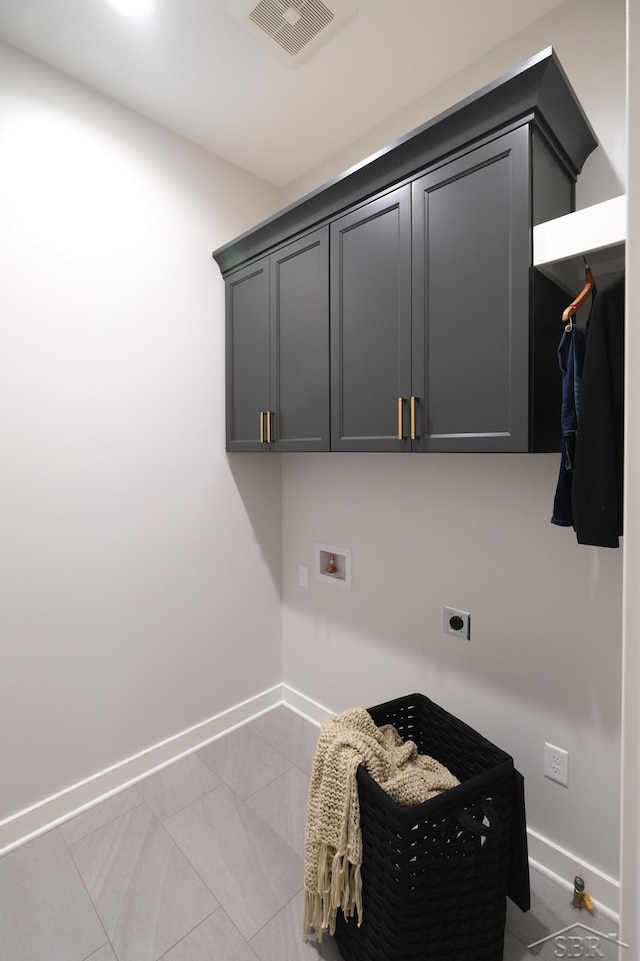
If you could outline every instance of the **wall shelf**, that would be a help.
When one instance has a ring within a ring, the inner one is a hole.
[[[584,267],[583,254],[586,258],[597,280],[605,280],[608,276],[620,273],[624,268],[627,214],[627,197],[623,195],[535,226],[533,232],[533,262],[536,267],[567,290],[573,296],[584,281]]]

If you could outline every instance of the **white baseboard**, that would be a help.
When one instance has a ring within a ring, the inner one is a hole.
[[[325,717],[329,714],[334,713],[327,708],[286,684],[282,684],[282,700],[285,705],[309,721],[320,727]]]
[[[597,910],[616,923],[619,919],[620,883],[594,866],[556,844],[528,827],[528,837],[529,859],[531,867],[537,870],[569,891],[573,891],[573,880],[575,876],[581,876],[585,882],[585,887],[592,899]]]
[[[11,816],[0,822],[0,856],[76,815],[125,788],[258,716],[283,702],[283,686],[277,685],[234,706],[149,748],[83,780]]]
[[[286,684],[275,686],[68,788],[25,809],[0,822],[0,856],[65,821],[221,736],[279,705],[283,704],[319,727],[330,710]],[[584,878],[586,887],[599,910],[613,920],[618,921],[620,887],[619,882],[533,830],[528,828],[529,853],[531,866],[568,890],[572,889],[573,878],[578,875]]]

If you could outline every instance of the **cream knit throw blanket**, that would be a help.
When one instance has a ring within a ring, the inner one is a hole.
[[[305,889],[304,934],[321,940],[324,930],[334,935],[337,909],[341,908],[347,918],[357,914],[359,925],[363,918],[361,873],[362,851],[359,803],[356,775],[357,768],[362,763],[375,781],[401,806],[408,807],[422,802],[460,783],[445,767],[431,757],[418,754],[416,744],[410,741],[404,743],[395,728],[390,725],[378,728],[366,710],[354,707],[339,715],[330,715],[323,723],[315,753],[309,795],[305,841],[304,881]]]

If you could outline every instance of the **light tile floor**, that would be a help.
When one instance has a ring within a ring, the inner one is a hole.
[[[282,705],[49,832],[0,858],[0,961],[328,961],[340,961],[333,939],[325,938],[321,945],[305,944],[301,939],[303,838],[309,782],[318,729]],[[532,913],[510,910],[503,961],[522,961],[549,956],[553,941],[530,953],[524,945],[554,932],[576,919],[565,911],[568,895],[539,875],[534,876]]]

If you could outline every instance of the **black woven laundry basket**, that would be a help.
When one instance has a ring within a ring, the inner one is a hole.
[[[339,910],[335,938],[344,961],[502,961],[507,893],[525,910],[529,907],[529,886],[522,778],[514,769],[512,758],[459,720],[422,695],[411,695],[368,709],[377,725],[393,724],[404,740],[415,740],[420,753],[431,755],[447,766],[462,784],[408,810],[402,808],[379,787],[361,764],[357,774],[363,844],[363,921],[359,928],[355,918],[346,919]]]

